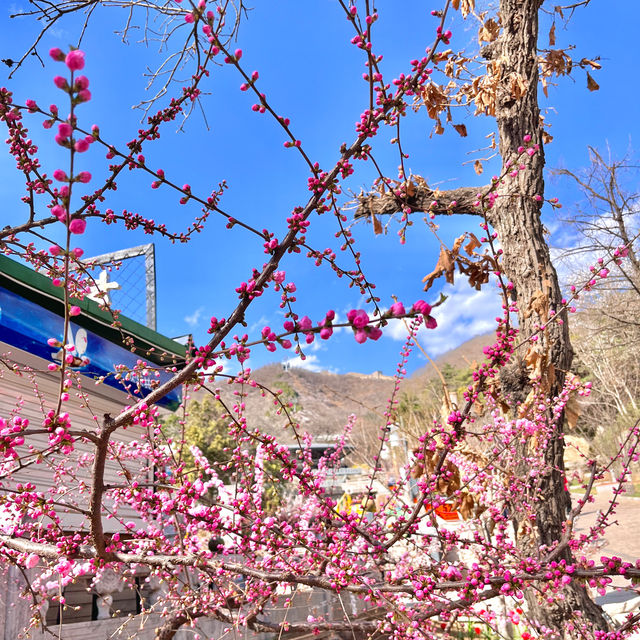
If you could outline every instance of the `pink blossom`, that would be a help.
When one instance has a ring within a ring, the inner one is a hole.
[[[58,205],[54,205],[51,209],[51,213],[61,222],[66,222],[67,216],[67,212],[62,206]]]
[[[52,284],[53,286],[58,287],[62,286],[62,280],[59,278],[53,278],[52,280]]]
[[[35,112],[37,109],[37,105],[35,101],[31,99],[27,99],[25,103],[30,112]]]
[[[83,234],[86,229],[86,224],[87,224],[85,220],[81,218],[75,218],[70,222],[69,227],[69,231],[74,234]]]
[[[91,92],[87,89],[84,89],[79,92],[77,97],[80,102],[89,102],[92,96]]]
[[[435,318],[431,316],[427,316],[425,321],[425,325],[427,329],[433,329],[437,328],[437,322]]]
[[[66,174],[63,170],[59,169],[56,169],[53,173],[53,178],[58,181],[63,182],[67,182],[68,178]]]
[[[66,55],[65,62],[70,71],[77,71],[83,69],[85,65],[84,53],[80,50],[72,50]]]
[[[75,80],[74,87],[78,90],[84,90],[88,88],[89,84],[89,80],[86,76],[82,75],[84,76],[78,76]]]
[[[378,327],[370,327],[368,336],[370,339],[375,341],[379,339],[382,335],[382,330]]]
[[[369,321],[369,317],[367,313],[363,310],[350,310],[347,315],[349,321],[355,328],[359,329],[367,325]]]
[[[60,246],[56,245],[52,245],[49,249],[49,253],[53,256],[57,256],[60,254],[61,250]]]
[[[83,138],[84,139],[77,140],[74,147],[77,152],[82,153],[87,151],[89,147],[89,143]]]
[[[69,310],[69,315],[72,316],[76,316],[80,315],[81,311],[80,307],[73,305],[75,306],[71,306]]]
[[[81,248],[77,247],[73,249],[72,248],[71,252],[76,259],[79,259],[84,254],[84,250]]]
[[[27,569],[31,569],[37,566],[39,562],[39,556],[34,553],[30,553],[25,560],[25,566]]]
[[[390,306],[390,311],[392,315],[397,317],[406,315],[406,311],[403,304],[401,302],[397,302]]]
[[[56,47],[49,49],[49,54],[51,58],[55,61],[63,61],[65,58],[65,56],[61,49],[57,47]]]
[[[60,89],[64,89],[68,87],[67,81],[64,77],[60,76],[55,76],[53,80],[54,83],[56,87]]]
[[[425,316],[429,314],[431,310],[431,306],[423,300],[419,300],[413,304],[413,310]]]
[[[367,339],[367,333],[362,329],[360,329],[356,331],[354,335],[355,339],[358,343],[363,344]]]
[[[73,129],[69,123],[65,122],[58,124],[58,134],[64,137],[68,137],[72,135]]]
[[[87,184],[86,183],[90,182],[91,178],[91,173],[87,171],[83,171],[78,174],[76,178],[79,182],[83,183]]]

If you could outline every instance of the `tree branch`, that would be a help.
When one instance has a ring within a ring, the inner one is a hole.
[[[486,190],[487,186],[475,187],[462,187],[455,189],[443,191],[430,188],[423,179],[417,178],[418,185],[411,182],[407,188],[403,183],[401,187],[381,194],[372,192],[358,196],[358,206],[354,218],[396,214],[408,209],[413,212],[431,212],[438,215],[463,214],[482,216],[482,211],[474,204],[478,199],[478,194]]]

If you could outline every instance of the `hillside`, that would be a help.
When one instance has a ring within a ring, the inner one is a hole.
[[[495,340],[493,333],[487,333],[470,339],[458,347],[446,352],[434,360],[439,368],[448,365],[460,369],[466,369],[475,362],[480,362],[484,357],[483,352],[483,348],[488,345],[493,343]],[[418,370],[406,380],[405,387],[406,390],[417,391],[424,386],[425,383],[436,375],[434,367],[429,363]]]
[[[324,372],[314,372],[299,368],[285,368],[278,363],[253,371],[253,379],[267,389],[283,391],[282,399],[294,404],[293,417],[302,429],[317,437],[337,435],[342,431],[350,414],[357,414],[354,436],[368,440],[375,440],[376,429],[385,423],[384,412],[394,386],[393,378],[384,376],[377,372],[369,375],[355,373],[339,374]],[[255,388],[247,388],[247,396],[245,400],[245,414],[249,423],[284,440],[287,422],[286,416],[278,415],[272,397]],[[472,339],[436,359],[438,367],[448,365],[463,369],[482,357],[482,348],[491,341],[491,335],[483,335]],[[418,393],[436,374],[432,365],[428,364],[403,382],[401,392]],[[228,406],[232,406],[235,399],[223,386],[222,395]]]

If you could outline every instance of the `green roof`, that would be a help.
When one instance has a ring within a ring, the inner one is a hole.
[[[123,315],[119,315],[116,327],[112,315],[97,303],[85,297],[83,300],[74,299],[74,303],[82,310],[81,314],[73,318],[73,322],[118,345],[128,347],[123,342],[122,335],[132,338],[135,348],[135,352],[157,364],[168,364],[174,360],[178,366],[184,364],[186,353],[185,346]],[[29,300],[59,315],[64,317],[64,292],[62,288],[54,286],[48,277],[18,262],[0,254],[0,285]]]

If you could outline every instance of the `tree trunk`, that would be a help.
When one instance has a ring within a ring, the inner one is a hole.
[[[560,316],[564,323],[548,322],[550,314],[561,308],[561,294],[555,269],[552,264],[540,217],[544,191],[544,155],[538,98],[538,14],[543,0],[500,0],[501,33],[499,38],[482,50],[482,55],[497,65],[499,77],[495,109],[504,172],[521,156],[517,149],[525,145],[524,137],[529,134],[540,150],[525,161],[526,168],[499,186],[496,200],[486,216],[498,235],[502,250],[502,270],[513,286],[512,299],[517,303],[520,338],[532,337],[542,325],[548,325],[535,344],[545,363],[549,397],[554,398],[561,390],[573,357],[565,311]],[[529,525],[521,528],[518,544],[525,555],[538,557],[540,545],[554,546],[561,538],[570,497],[564,486],[564,465],[563,416],[560,417],[550,442],[541,452],[548,473],[529,487],[528,501],[535,503],[536,517],[531,536]],[[398,212],[401,207],[441,214],[461,213],[477,215],[476,194],[481,188],[435,192],[419,179],[413,195],[400,202],[394,192],[381,194],[374,192],[360,197],[356,217],[368,217]],[[574,611],[582,611],[582,621],[599,629],[609,628],[600,609],[592,600],[584,588],[571,583],[564,591],[564,599],[556,598],[552,604],[538,600],[531,589],[528,598],[532,620],[564,636],[567,622],[572,619]],[[501,386],[514,414],[530,392],[529,377],[522,360],[529,345],[525,345],[512,364],[501,372]],[[521,477],[529,476],[523,447],[521,468],[513,470]],[[571,550],[566,546],[556,559],[572,561]],[[437,206],[424,204],[437,200]]]
[[[527,162],[527,169],[508,179],[490,214],[490,222],[496,231],[503,250],[502,269],[514,286],[513,299],[517,302],[520,333],[524,338],[533,335],[540,324],[546,324],[548,310],[555,310],[561,306],[561,295],[556,272],[552,265],[540,218],[541,200],[534,198],[544,194],[544,159],[537,94],[538,78],[537,45],[539,0],[500,0],[500,10],[503,32],[490,53],[502,66],[496,108],[500,153],[504,163],[517,157],[525,135],[531,135],[534,142],[540,144],[540,151]],[[535,533],[535,545],[551,545],[560,539],[570,497],[564,486],[564,445],[561,418],[549,445],[543,452],[548,473],[532,491],[537,491]],[[553,604],[538,602],[533,591],[529,599],[532,619],[564,635],[564,625],[576,610],[582,611],[584,618],[600,629],[608,628],[601,609],[593,602],[583,587],[571,584],[565,591],[565,600],[556,599]],[[565,317],[565,323],[551,322],[536,344],[541,354],[548,353],[551,368],[549,397],[555,397],[561,389],[573,356]],[[515,363],[511,370],[509,387],[514,405],[527,395],[527,376],[514,371]],[[520,84],[521,79],[527,88],[518,100],[513,94],[514,83]],[[531,540],[523,537],[519,542],[528,554]],[[572,556],[568,547],[562,556],[569,561]]]

